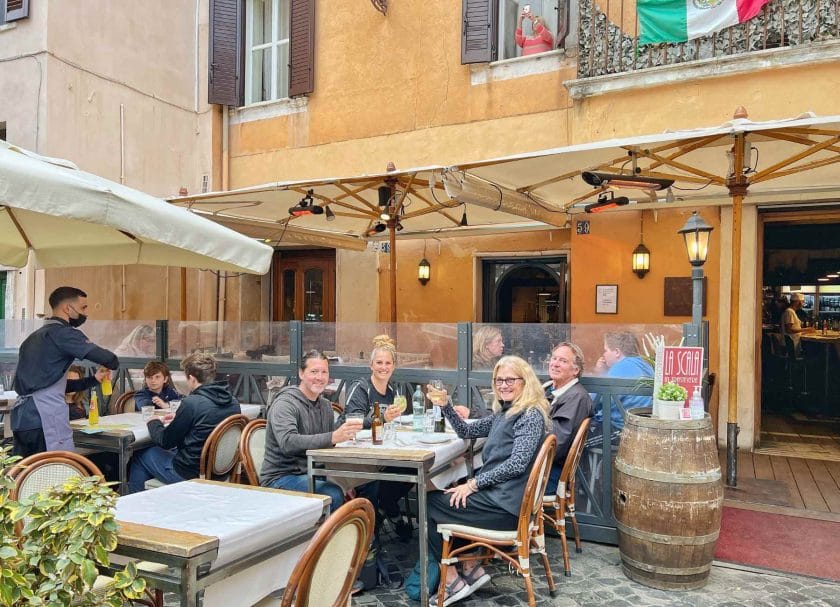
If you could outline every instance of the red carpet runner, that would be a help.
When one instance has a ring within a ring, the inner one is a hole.
[[[715,558],[720,560],[840,581],[840,523],[761,512],[724,506],[721,531],[716,550]]]

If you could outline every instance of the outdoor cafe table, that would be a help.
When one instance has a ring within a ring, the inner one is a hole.
[[[401,430],[397,432],[396,442],[387,442],[383,445],[374,445],[369,441],[339,443],[335,448],[307,450],[309,490],[314,493],[315,477],[339,477],[357,479],[408,482],[416,484],[418,509],[419,550],[421,589],[420,605],[428,605],[428,583],[426,573],[428,560],[426,511],[427,503],[427,481],[440,490],[459,478],[472,473],[474,449],[483,445],[484,439],[474,441],[459,439],[451,430],[446,433],[450,440],[439,444],[425,444],[420,442],[424,434]],[[379,470],[382,466],[390,471]]]
[[[100,417],[99,424],[94,428],[90,427],[87,419],[74,420],[70,422],[73,430],[73,439],[75,447],[100,452],[116,453],[118,457],[118,469],[121,494],[126,494],[128,485],[128,462],[134,450],[149,446],[151,441],[146,422],[142,418],[142,413],[136,412],[104,416]],[[261,414],[261,406],[256,404],[240,404],[242,413],[252,420]]]
[[[117,500],[118,543],[113,561],[125,561],[124,557],[164,565],[160,569],[142,568],[141,575],[155,588],[179,594],[181,607],[223,607],[254,604],[286,584],[294,567],[320,524],[328,516],[330,499],[325,496],[202,480],[191,480],[121,497]]]

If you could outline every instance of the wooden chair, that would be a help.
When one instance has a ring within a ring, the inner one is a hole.
[[[354,582],[357,578],[367,555],[374,527],[374,509],[367,499],[357,498],[346,503],[333,513],[319,529],[302,555],[290,577],[281,601],[281,607],[343,607],[350,604],[350,593]]]
[[[85,457],[75,453],[66,451],[49,451],[30,456],[16,463],[10,471],[10,477],[15,480],[15,485],[11,493],[11,500],[19,500],[62,484],[70,478],[98,476],[101,480],[105,477],[95,464]]]
[[[437,605],[444,605],[446,572],[448,567],[459,562],[487,559],[489,554],[495,554],[523,576],[531,607],[535,607],[536,603],[530,572],[530,555],[532,548],[541,555],[552,597],[557,595],[544,545],[540,546],[535,539],[543,535],[543,498],[556,447],[556,437],[550,433],[543,443],[535,459],[525,487],[517,528],[513,530],[493,530],[458,524],[438,524],[438,531],[443,537],[440,580]],[[453,550],[452,544],[453,539],[458,539],[467,544]]]
[[[242,432],[239,444],[239,463],[236,481],[242,482],[242,474],[244,471],[244,481],[251,485],[259,486],[259,473],[264,458],[265,448],[265,439],[267,424],[266,419],[256,419],[249,422]]]
[[[66,451],[49,451],[30,456],[16,463],[9,473],[15,484],[11,493],[11,500],[23,499],[41,491],[48,490],[63,483],[71,477],[97,477],[104,481],[104,476],[97,466],[85,457],[75,453]],[[163,607],[163,592],[157,589],[148,589],[146,593],[148,598],[131,601],[150,607]],[[113,578],[98,575],[91,590],[95,594],[101,594],[106,587],[113,582]],[[138,569],[142,571],[144,563],[138,563]],[[17,526],[15,532],[20,533],[23,527]]]
[[[231,476],[235,474],[239,460],[239,444],[242,433],[249,420],[245,415],[237,414],[228,417],[216,426],[206,440],[200,457],[199,478],[217,480],[230,480]]]
[[[560,535],[563,552],[565,575],[571,576],[569,555],[566,531],[566,517],[570,518],[574,531],[575,548],[577,553],[582,553],[579,529],[577,523],[575,509],[576,475],[583,448],[584,442],[588,434],[591,418],[587,418],[580,424],[566,457],[556,491],[555,495],[545,495],[543,502],[544,509],[543,514],[544,521],[548,522]],[[537,538],[537,542],[544,542],[544,538]]]
[[[135,412],[136,408],[134,396],[135,396],[135,391],[128,391],[116,397],[112,397],[112,401],[109,403],[108,414],[112,415],[117,414]]]

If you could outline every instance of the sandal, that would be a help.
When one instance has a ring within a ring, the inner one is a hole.
[[[443,607],[447,607],[452,604],[470,595],[471,591],[469,584],[459,575],[455,580],[445,586]],[[437,607],[438,603],[438,596],[436,592],[434,596],[430,597],[429,603],[430,607]],[[442,581],[440,583],[446,583]]]
[[[471,570],[469,574],[462,571],[462,577],[469,586],[470,590],[469,594],[472,594],[490,580],[491,576],[484,571],[482,566],[479,564]]]

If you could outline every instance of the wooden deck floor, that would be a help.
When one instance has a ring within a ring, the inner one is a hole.
[[[744,500],[821,512],[840,513],[840,462],[766,455],[741,451],[738,455],[738,473],[739,485],[751,494],[742,496]]]

